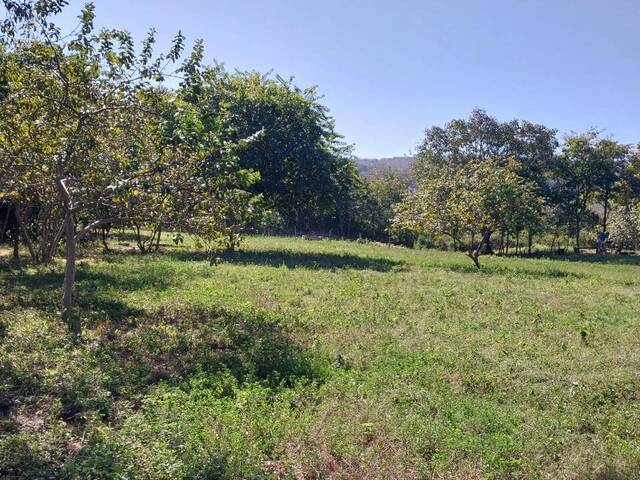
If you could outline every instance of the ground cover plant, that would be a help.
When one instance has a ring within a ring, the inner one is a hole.
[[[63,271],[62,259],[45,266],[14,267],[5,247],[0,262],[0,477],[5,478],[560,478],[631,479],[640,471],[640,321],[640,281],[638,257],[566,256],[562,258],[487,256],[479,272],[462,254],[330,240],[312,241],[283,237],[250,237],[237,252],[223,255],[214,267],[189,236],[177,247],[165,233],[159,253],[133,254],[130,241],[113,239],[110,254],[90,245],[84,246],[78,266],[77,302],[84,329],[76,339],[59,319],[56,300]]]

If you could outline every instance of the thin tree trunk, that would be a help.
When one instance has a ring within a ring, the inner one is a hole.
[[[605,193],[604,204],[603,220],[602,227],[602,231],[605,232],[607,231],[608,212],[609,202],[609,192]]]
[[[487,235],[483,234],[483,239],[482,242],[484,243],[485,249],[485,253],[490,255],[494,253],[493,250],[492,246],[491,237],[492,232],[487,232]]]
[[[73,213],[69,210],[65,216],[66,257],[65,275],[63,285],[62,310],[62,318],[68,325],[71,331],[76,334],[80,334],[80,324],[79,317],[73,315],[73,296],[76,272],[76,247],[75,224]]]
[[[489,240],[490,236],[490,232],[483,232],[480,242],[475,249],[473,244],[469,249],[467,254],[472,260],[476,268],[480,269],[479,257],[482,253],[482,249]]]
[[[107,253],[110,251],[107,240],[107,226],[103,226],[101,229],[101,235],[104,252]]]
[[[20,260],[19,255],[19,237],[18,228],[20,228],[16,225],[14,230],[13,239],[13,259],[18,265]]]
[[[137,224],[133,227],[135,228],[135,232],[136,242],[139,249],[143,254],[144,252],[144,245],[142,241],[140,230],[140,228]]]
[[[38,256],[32,240],[25,226],[19,211],[18,204],[14,208],[14,215],[16,219],[17,223],[18,230],[25,242],[28,248],[30,255],[35,263],[39,262],[38,261]]]
[[[64,233],[64,226],[64,220],[52,241],[48,250],[43,260],[44,263],[51,261],[51,260],[55,254],[62,236]]]
[[[471,258],[474,264],[477,269],[480,269],[480,265],[478,257],[479,257],[479,255],[477,251],[469,253],[470,258]]]
[[[155,251],[158,251],[160,246],[161,235],[162,231],[162,225],[161,223],[158,227],[157,232],[157,236],[155,248]]]
[[[56,187],[63,202],[65,211],[64,224],[64,231],[66,243],[66,259],[61,310],[62,319],[67,323],[70,330],[75,334],[81,334],[81,326],[79,317],[73,314],[73,296],[75,283],[76,269],[76,244],[77,240],[75,232],[74,206],[68,190],[62,178],[56,178],[55,183]]]

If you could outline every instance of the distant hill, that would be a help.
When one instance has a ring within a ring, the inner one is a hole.
[[[380,159],[368,158],[359,158],[355,161],[359,171],[362,175],[367,175],[376,170],[389,168],[398,171],[401,173],[405,174],[409,173],[410,167],[415,157],[409,156],[400,156],[402,157],[378,158]]]

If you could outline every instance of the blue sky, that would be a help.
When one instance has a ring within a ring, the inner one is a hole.
[[[598,127],[626,144],[640,141],[640,0],[443,0],[437,1],[293,0],[96,0],[97,24],[129,29],[139,40],[150,26],[155,26],[163,44],[180,28],[190,40],[204,38],[208,59],[221,61],[230,69],[270,71],[295,78],[300,86],[317,85],[336,122],[338,130],[363,158],[402,155],[414,150],[426,127],[467,115],[476,106],[503,120],[522,118],[557,128],[561,134]],[[73,0],[63,21],[69,26],[83,2]]]

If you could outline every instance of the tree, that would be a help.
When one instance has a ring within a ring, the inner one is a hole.
[[[374,170],[371,175],[365,177],[364,182],[366,192],[371,204],[368,219],[366,230],[368,238],[384,239],[391,242],[392,235],[390,229],[394,214],[394,206],[401,202],[409,187],[409,182],[407,178],[398,172],[391,169],[387,168],[380,170]]]
[[[594,145],[596,161],[595,168],[597,172],[595,176],[595,186],[598,199],[601,201],[603,209],[602,222],[602,231],[607,231],[609,207],[611,199],[614,195],[621,187],[619,183],[623,173],[630,148],[611,139],[601,139]]]
[[[499,160],[500,166],[505,166],[510,159],[516,161],[519,166],[518,174],[536,186],[536,193],[548,202],[553,194],[550,181],[557,146],[556,131],[547,127],[526,121],[516,120],[501,122],[480,109],[474,109],[468,119],[454,119],[443,127],[433,127],[426,130],[424,139],[419,148],[413,167],[414,174],[419,181],[432,177],[439,177],[443,171],[452,173],[458,168],[469,163]],[[533,225],[528,229],[528,243],[531,250],[535,229]],[[503,237],[515,233],[519,240],[520,230],[512,232],[501,231]],[[486,248],[491,249],[490,238]]]
[[[346,232],[349,219],[342,211],[357,187],[356,175],[351,148],[343,144],[326,109],[322,104],[315,88],[301,89],[294,84],[292,79],[286,80],[278,76],[273,77],[252,72],[227,73],[219,65],[203,72],[201,87],[197,93],[204,117],[215,118],[225,129],[226,138],[233,142],[253,136],[253,141],[238,153],[240,167],[260,172],[260,179],[251,188],[252,193],[263,195],[266,208],[277,211],[284,220],[287,227],[295,230],[330,229]]]
[[[617,203],[624,205],[629,205],[634,204],[640,201],[640,144],[630,151],[622,171],[619,188],[616,196]]]
[[[507,122],[500,122],[480,109],[474,109],[468,119],[454,119],[441,128],[437,126],[427,129],[412,168],[418,180],[440,175],[443,170],[453,171],[469,162],[474,162],[501,159],[501,165],[505,165],[509,158],[518,162],[520,170],[519,174],[524,178],[535,183],[543,195],[546,184],[546,178],[554,159],[554,152],[557,147],[556,131],[541,125],[525,121],[515,120]]]
[[[143,175],[144,171],[135,171],[136,161],[123,147],[128,143],[122,139],[144,122],[144,107],[139,98],[152,93],[151,82],[162,79],[163,65],[178,60],[183,44],[183,36],[177,35],[167,56],[153,57],[154,32],[149,32],[140,55],[136,57],[131,36],[125,31],[105,29],[97,33],[93,29],[94,11],[92,4],[86,6],[79,17],[80,23],[75,35],[62,37],[59,28],[49,20],[51,16],[60,12],[66,2],[59,0],[40,1],[4,2],[8,15],[2,30],[2,43],[14,62],[7,104],[11,107],[4,119],[12,131],[26,134],[17,136],[9,154],[13,156],[13,177],[9,184],[14,197],[28,196],[33,176],[36,181],[38,208],[47,211],[57,209],[64,221],[49,243],[49,256],[63,234],[66,242],[66,263],[61,314],[75,332],[80,326],[71,314],[75,271],[77,241],[97,226],[125,219],[91,214],[108,212],[113,192],[130,184],[129,179]],[[81,217],[86,223],[78,231],[77,224]],[[33,251],[31,239],[25,234],[26,242]]]
[[[407,194],[404,200],[396,209],[394,228],[419,233],[451,236],[455,243],[460,243],[465,235],[471,239],[468,243],[467,253],[476,267],[480,268],[479,258],[493,231],[501,228],[514,231],[520,226],[526,226],[538,221],[541,214],[542,199],[537,195],[535,184],[522,178],[518,173],[520,166],[512,160],[506,162],[495,159],[489,160],[471,161],[459,166],[452,172],[445,172],[422,181],[417,189]]]
[[[597,196],[598,191],[606,191],[607,205],[611,194],[613,182],[617,175],[612,155],[602,155],[611,152],[611,146],[606,146],[599,148],[597,131],[591,131],[581,135],[573,135],[566,137],[561,153],[557,160],[554,177],[557,201],[563,211],[566,218],[571,219],[570,230],[574,233],[576,253],[580,248],[580,234],[584,228],[594,222],[596,216],[591,207]]]

